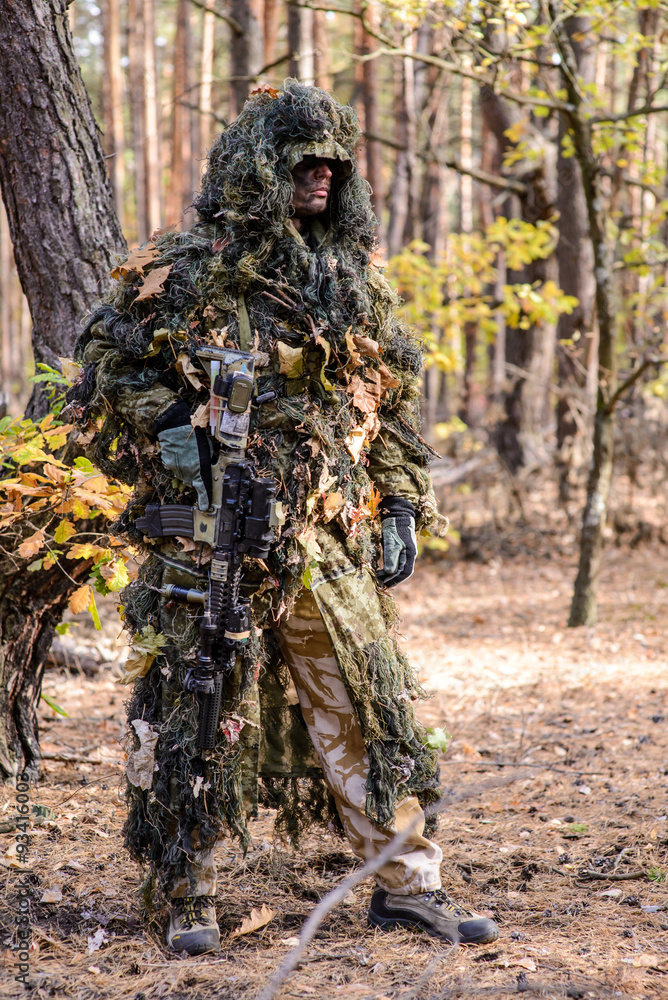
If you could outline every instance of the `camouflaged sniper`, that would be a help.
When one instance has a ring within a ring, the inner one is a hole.
[[[258,804],[258,777],[266,797],[279,806],[279,826],[293,837],[307,821],[327,818],[328,793],[297,706],[288,703],[289,676],[269,627],[288,615],[302,586],[311,587],[362,729],[370,763],[366,815],[379,824],[391,823],[397,799],[415,792],[423,805],[437,798],[437,754],[428,748],[410,703],[421,695],[416,677],[394,641],[395,605],[370,570],[379,561],[380,524],[375,510],[380,496],[399,495],[415,503],[420,526],[439,527],[427,467],[430,453],[417,432],[421,347],[396,316],[398,301],[374,263],[375,227],[368,186],[357,170],[354,151],[361,137],[355,113],[321,90],[287,80],[280,92],[256,92],[212,146],[201,192],[194,202],[200,219],[188,232],[159,234],[147,248],[143,264],[120,268],[117,295],[94,312],[78,343],[77,356],[85,371],[70,396],[83,428],[97,428],[89,453],[101,469],[134,485],[134,494],[117,527],[146,553],[139,578],[122,595],[126,624],[136,642],[158,633],[159,654],[137,679],[127,718],[146,721],[157,736],[153,774],[130,783],[126,841],[134,857],[155,863],[164,887],[183,874],[185,853],[212,846],[223,827],[247,842],[246,820]],[[134,525],[149,503],[196,503],[196,495],[162,467],[153,422],[179,398],[200,414],[210,391],[195,351],[210,343],[253,351],[257,394],[276,390],[276,401],[253,410],[248,452],[260,473],[275,476],[287,519],[265,563],[250,561],[245,574],[254,620],[251,642],[226,688],[217,750],[196,752],[197,706],[181,687],[197,648],[197,618],[191,609],[164,601],[158,592],[167,582],[190,587],[202,584],[208,547],[174,539],[146,540]],[[292,167],[309,153],[336,161],[327,219],[303,239],[291,223]],[[140,749],[137,735],[130,758]],[[151,279],[157,291],[146,294]]]

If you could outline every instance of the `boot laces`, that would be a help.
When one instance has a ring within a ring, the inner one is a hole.
[[[433,899],[435,907],[442,907],[450,912],[456,917],[472,917],[473,914],[457,903],[442,889],[435,889],[424,894],[425,901]]]
[[[177,901],[179,913],[179,918],[181,925],[184,930],[191,930],[195,925],[204,923],[203,918],[202,910],[204,906],[209,906],[213,904],[212,897],[204,896],[186,896]]]

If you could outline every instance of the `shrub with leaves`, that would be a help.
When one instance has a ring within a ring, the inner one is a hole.
[[[77,585],[68,600],[72,613],[89,610],[96,627],[100,627],[94,592],[104,595],[122,589],[129,581],[127,563],[133,554],[131,549],[101,529],[108,522],[115,521],[128,501],[129,489],[101,474],[86,457],[78,456],[69,466],[60,457],[73,426],[58,420],[60,405],[57,401],[52,410],[40,421],[7,417],[0,420],[0,550],[13,566],[24,560],[29,573],[56,566]],[[67,564],[74,560],[88,560],[91,564],[89,580],[81,586],[70,575]],[[66,379],[50,370],[35,378],[55,384]]]

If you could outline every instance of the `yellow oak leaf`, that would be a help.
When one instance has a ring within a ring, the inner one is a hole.
[[[108,557],[111,553],[109,548],[97,545],[93,543],[74,543],[66,553],[68,559],[92,559],[96,562]]]
[[[163,266],[155,268],[149,272],[145,279],[135,300],[135,302],[143,301],[163,292],[164,284],[172,268],[171,264]]]
[[[19,555],[23,558],[30,558],[38,553],[44,544],[45,533],[44,529],[40,529],[32,534],[19,545],[18,550]]]
[[[64,518],[59,523],[54,533],[54,539],[59,545],[69,541],[67,540],[77,533],[77,530],[74,524],[68,519]]]
[[[69,608],[73,614],[77,614],[87,610],[91,602],[92,594],[92,588],[87,584],[80,587],[71,594],[68,602]]]
[[[100,572],[105,581],[107,588],[112,592],[118,592],[130,583],[130,579],[125,562],[121,557],[109,563],[103,564],[100,568]]]
[[[293,348],[283,342],[278,341],[276,346],[278,351],[280,372],[290,378],[300,378],[303,372],[303,348]]]

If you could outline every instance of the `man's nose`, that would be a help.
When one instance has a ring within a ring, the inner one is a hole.
[[[327,163],[323,161],[323,163],[317,165],[314,171],[314,177],[319,180],[328,179],[332,177],[332,172]]]

